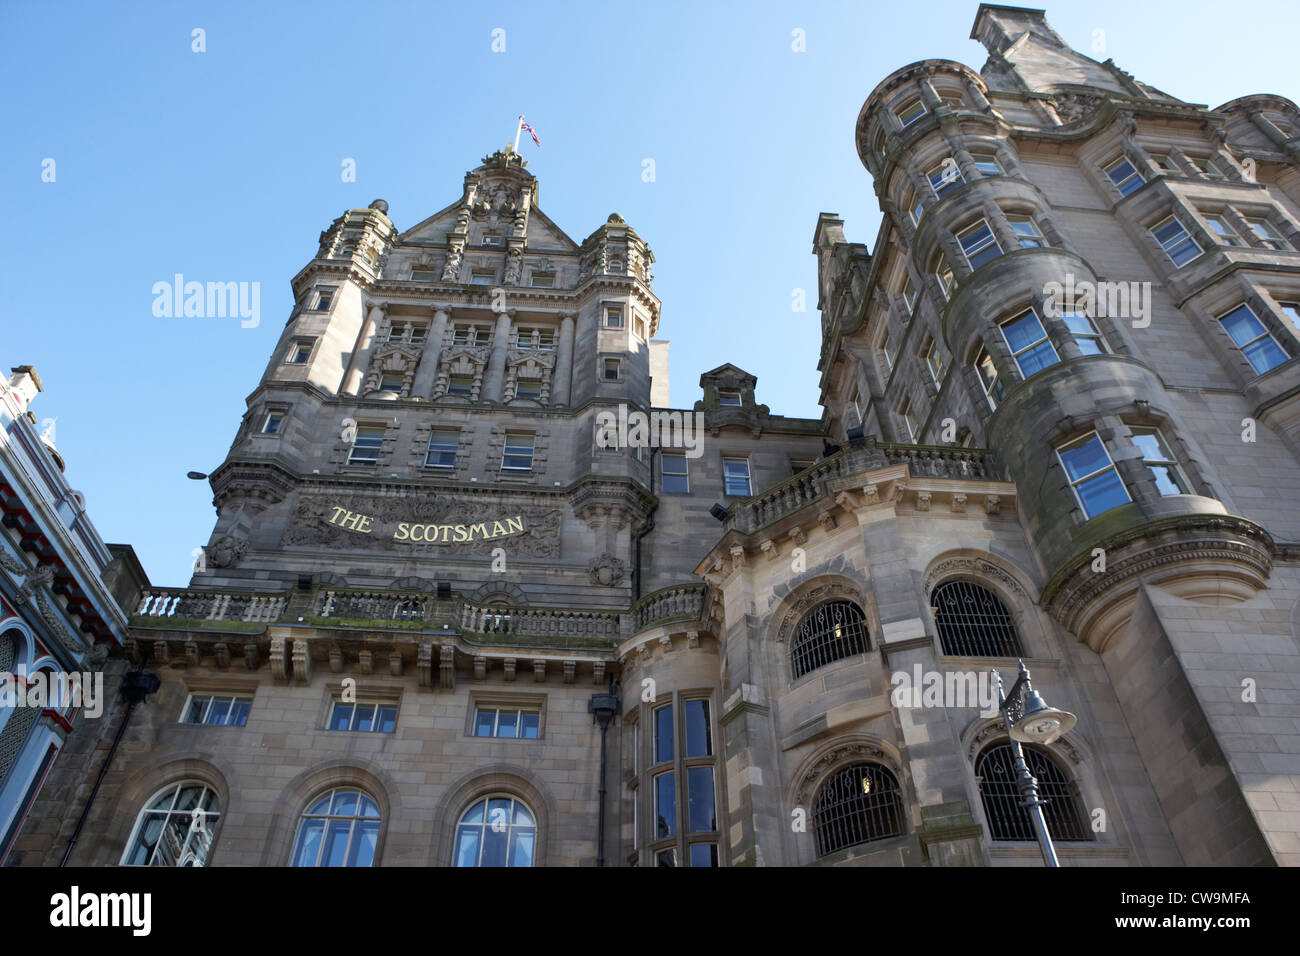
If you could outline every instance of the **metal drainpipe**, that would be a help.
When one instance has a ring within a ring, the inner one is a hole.
[[[656,495],[654,504],[649,513],[644,527],[636,536],[634,542],[634,586],[633,605],[641,598],[642,563],[641,558],[641,540],[655,529],[654,516],[658,506],[658,499]],[[657,445],[650,448],[650,487],[653,495],[655,486],[655,460],[659,449]]]
[[[589,702],[589,712],[593,714],[593,721],[599,723],[601,730],[601,760],[599,790],[598,848],[597,867],[603,868],[605,864],[605,846],[606,762],[606,737],[607,731],[618,709],[618,697],[613,692],[614,682],[611,674],[610,683],[610,693],[593,695]]]
[[[135,706],[151,694],[157,691],[160,685],[160,679],[154,674],[139,670],[125,673],[120,691],[128,704],[108,754],[103,763],[93,788],[79,819],[76,827],[59,864],[60,868],[66,866],[86,821],[101,785],[112,762],[130,719]]]

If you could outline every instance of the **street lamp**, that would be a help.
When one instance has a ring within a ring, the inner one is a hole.
[[[1047,827],[1043,810],[1045,803],[1039,799],[1036,780],[1030,773],[1024,758],[1022,743],[1050,744],[1069,731],[1078,722],[1075,715],[1049,706],[1031,685],[1029,672],[1021,659],[1019,663],[1019,676],[1009,695],[1004,696],[1001,677],[996,668],[991,671],[998,690],[999,708],[1010,739],[1017,778],[1017,788],[1022,798],[1022,805],[1028,811],[1046,867],[1060,867]]]

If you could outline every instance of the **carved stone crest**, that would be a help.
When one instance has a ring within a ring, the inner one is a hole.
[[[594,584],[610,587],[621,585],[627,571],[626,565],[611,553],[605,552],[600,555],[590,563],[589,568],[591,579]]]
[[[205,549],[207,561],[212,567],[227,568],[235,565],[242,559],[247,547],[246,540],[229,535],[225,535]]]

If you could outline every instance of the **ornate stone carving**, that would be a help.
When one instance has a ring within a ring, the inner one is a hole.
[[[593,584],[609,587],[614,587],[621,584],[627,572],[627,567],[625,563],[609,552],[604,552],[593,560],[589,565],[588,570]]]
[[[972,557],[956,557],[942,560],[932,568],[925,580],[925,591],[928,595],[935,585],[945,578],[961,574],[965,574],[993,580],[1003,585],[1026,601],[1030,599],[1028,594],[1015,577],[999,566],[983,559]]]
[[[1093,112],[1101,102],[1101,97],[1080,92],[1062,92],[1049,96],[1049,101],[1064,125],[1068,125],[1082,120]]]
[[[228,568],[237,565],[247,550],[247,543],[245,539],[228,534],[223,536],[211,545],[205,548],[206,561],[210,566],[220,568]]]

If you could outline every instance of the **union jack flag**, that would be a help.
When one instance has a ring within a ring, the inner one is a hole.
[[[534,129],[528,124],[524,122],[521,117],[520,124],[520,128],[528,132],[536,145],[540,148],[540,141]]]

